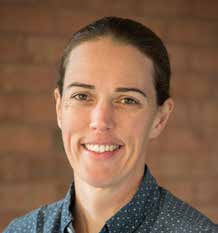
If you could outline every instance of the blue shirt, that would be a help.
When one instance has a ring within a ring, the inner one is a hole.
[[[156,181],[150,172],[149,168],[146,166],[143,180],[140,185],[136,193],[130,202],[120,209],[116,214],[106,221],[100,233],[180,233],[218,233],[218,226],[198,211],[176,197],[168,191],[158,185]],[[73,217],[71,211],[74,205],[74,185],[71,186],[65,198],[53,204],[43,206],[20,218],[13,220],[3,233],[75,233],[73,226]]]

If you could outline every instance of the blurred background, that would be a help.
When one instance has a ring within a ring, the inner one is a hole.
[[[0,232],[14,218],[24,214],[46,203],[50,203],[64,197],[72,178],[72,171],[63,150],[60,134],[56,124],[55,108],[53,94],[57,78],[57,65],[61,54],[72,33],[88,23],[101,17],[111,15],[132,18],[152,28],[164,41],[169,51],[172,67],[172,93],[176,106],[173,114],[166,129],[157,141],[152,142],[147,162],[153,174],[161,185],[202,212],[214,221],[218,223],[218,107],[218,0],[154,0],[150,1],[142,0],[135,1],[127,0],[123,1],[115,0],[108,1],[92,0],[0,0]]]

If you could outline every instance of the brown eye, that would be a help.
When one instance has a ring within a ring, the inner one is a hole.
[[[80,93],[72,96],[70,97],[80,101],[84,101],[88,99],[88,95]]]
[[[127,98],[123,98],[121,101],[122,104],[126,104],[130,105],[139,104],[137,101],[132,98],[131,98],[125,97]]]

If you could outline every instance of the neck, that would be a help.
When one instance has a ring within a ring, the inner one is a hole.
[[[138,188],[142,179],[144,171],[142,171],[135,174],[134,178],[132,177],[118,184],[108,187],[95,187],[83,181],[77,177],[74,177],[75,187],[75,207],[74,211],[75,223],[76,232],[84,233],[85,232],[94,233],[99,232],[104,225],[106,221],[110,218],[132,199]]]

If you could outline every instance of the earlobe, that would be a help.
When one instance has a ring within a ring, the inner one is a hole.
[[[153,139],[159,136],[162,131],[165,127],[172,112],[174,108],[174,103],[172,99],[170,98],[166,100],[162,106],[160,106],[156,116],[153,123],[150,133],[150,139]]]
[[[61,97],[58,89],[57,87],[54,91],[54,96],[56,105],[56,109],[57,123],[60,129],[61,129]]]

